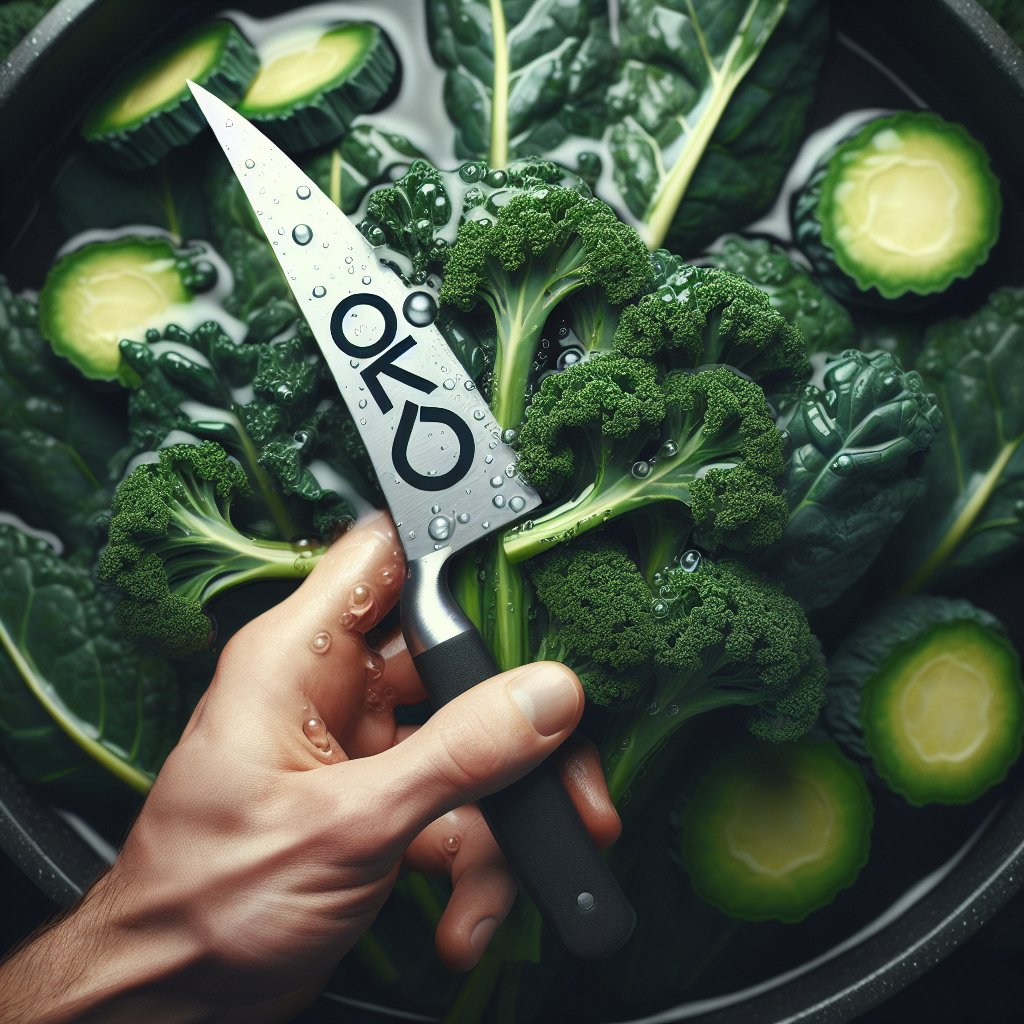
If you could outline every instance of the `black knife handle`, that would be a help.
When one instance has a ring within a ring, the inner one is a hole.
[[[485,819],[517,877],[536,904],[546,924],[570,953],[584,960],[597,960],[611,955],[627,941],[635,925],[636,915],[594,844],[561,781],[554,762],[550,758],[512,785],[479,801]],[[472,627],[413,657],[414,663],[433,706],[440,707],[498,671],[479,633]]]

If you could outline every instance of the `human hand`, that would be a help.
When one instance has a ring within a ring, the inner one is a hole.
[[[450,871],[454,890],[437,930],[437,950],[448,967],[465,970],[474,964],[515,899],[516,883],[473,801],[521,777],[569,737],[583,709],[583,692],[570,670],[550,662],[529,666],[488,679],[440,710],[419,730],[396,725],[394,706],[425,698],[400,634],[389,635],[373,652],[364,637],[397,601],[406,569],[390,518],[380,514],[341,537],[295,594],[244,627],[224,648],[213,681],[164,766],[114,866],[69,919],[42,939],[75,942],[88,933],[99,943],[86,970],[67,987],[70,1015],[9,1017],[4,1020],[79,1019],[88,1011],[105,1020],[220,1020],[285,1020],[316,996],[336,964],[372,923],[404,863],[424,871]],[[585,824],[600,846],[612,841],[620,829],[594,748],[577,742],[566,749],[561,773]]]

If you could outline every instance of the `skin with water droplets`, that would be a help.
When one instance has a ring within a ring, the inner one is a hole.
[[[303,723],[303,732],[316,749],[328,754],[331,750],[330,738],[325,723],[318,717],[307,717]]]
[[[457,834],[454,834],[449,836],[445,839],[443,844],[445,852],[452,855],[456,854],[459,850],[461,845],[461,836]]]
[[[327,652],[330,648],[332,640],[331,634],[326,631],[320,631],[310,640],[310,648],[314,653],[323,654]]]

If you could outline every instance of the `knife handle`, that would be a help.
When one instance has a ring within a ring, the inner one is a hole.
[[[551,757],[517,782],[479,801],[483,815],[517,877],[536,904],[546,924],[570,953],[584,960],[597,960],[611,955],[629,939],[637,917],[589,835],[564,786]],[[431,702],[438,708],[498,671],[479,633],[472,627],[414,656],[414,663]]]

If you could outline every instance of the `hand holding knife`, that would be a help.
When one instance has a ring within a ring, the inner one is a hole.
[[[400,600],[405,639],[430,700],[437,708],[498,671],[479,634],[450,596],[444,576],[449,556],[493,531],[506,528],[541,504],[539,496],[516,475],[504,471],[516,461],[486,403],[433,322],[434,300],[427,292],[409,290],[396,274],[380,265],[372,248],[352,223],[291,159],[239,114],[204,89],[190,82],[190,88],[240,181],[368,449],[407,556],[410,574]],[[636,916],[587,833],[552,764],[544,763],[517,783],[481,801],[481,809],[510,864],[549,927],[569,951],[584,959],[600,959],[621,947],[632,931]]]

